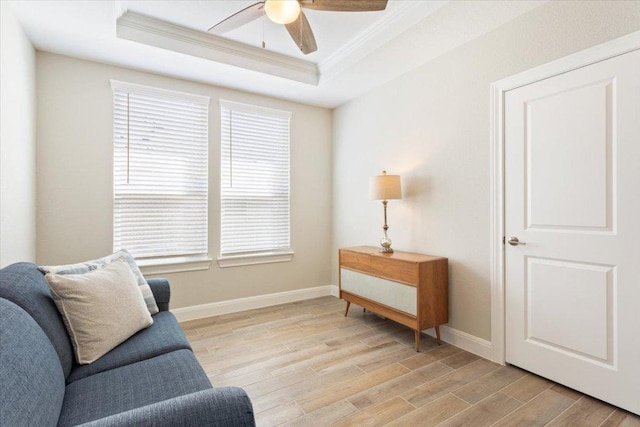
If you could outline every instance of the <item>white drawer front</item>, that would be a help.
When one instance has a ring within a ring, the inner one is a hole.
[[[341,268],[341,289],[354,294],[383,304],[412,315],[416,317],[417,309],[417,291],[415,287],[368,275],[343,268]]]

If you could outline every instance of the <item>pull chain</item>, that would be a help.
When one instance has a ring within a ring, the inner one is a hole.
[[[229,163],[230,175],[229,173],[230,179],[230,188],[233,188],[233,110],[230,110],[229,113],[230,120],[229,133],[229,139],[230,143],[229,152]]]
[[[127,168],[126,177],[126,183],[130,185],[130,94],[131,93],[127,92],[127,161],[126,170]]]
[[[262,47],[263,49],[266,48],[265,37],[265,25],[266,15],[264,15],[262,21]]]

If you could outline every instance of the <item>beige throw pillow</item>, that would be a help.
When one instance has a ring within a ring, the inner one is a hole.
[[[61,313],[73,346],[77,362],[81,364],[87,364],[96,360],[140,330],[150,326],[153,322],[139,288],[137,281],[126,260],[118,259],[102,268],[82,274],[71,274],[61,275],[48,272],[45,277],[57,307]]]

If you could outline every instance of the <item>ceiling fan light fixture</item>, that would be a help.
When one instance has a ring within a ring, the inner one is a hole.
[[[280,24],[288,24],[294,22],[300,14],[300,5],[297,0],[266,0],[264,7],[266,14],[271,21]]]

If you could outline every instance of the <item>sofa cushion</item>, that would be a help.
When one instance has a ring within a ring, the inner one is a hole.
[[[58,355],[65,377],[71,372],[73,361],[73,349],[60,314],[51,296],[49,288],[42,274],[35,264],[22,262],[11,265],[0,270],[0,298],[4,298],[18,305],[31,316],[45,333]]]
[[[118,259],[103,268],[83,274],[74,274],[60,275],[48,272],[45,277],[51,289],[54,301],[62,315],[74,348],[77,363],[85,364],[93,362],[139,331],[151,325],[153,320],[147,309],[135,277],[126,261],[122,259]]]
[[[83,424],[82,427],[112,427],[135,426],[171,427],[215,426],[222,427],[252,427],[256,426],[251,400],[243,389],[236,387],[218,387],[210,389],[192,393],[120,413]]]
[[[115,253],[99,259],[73,264],[53,266],[40,266],[39,269],[45,274],[49,273],[62,274],[83,274],[94,270],[103,268],[118,259],[125,259],[136,279],[148,309],[151,315],[156,314],[159,310],[151,290],[146,280],[140,270],[132,255],[127,250],[123,249]]]
[[[63,371],[57,354],[47,336],[30,315],[17,305],[5,299],[0,299],[0,426],[56,426],[65,393],[65,383]]]
[[[153,316],[154,323],[148,328],[140,331],[124,342],[91,364],[85,365],[76,365],[67,379],[67,384],[94,374],[130,364],[180,349],[192,349],[189,344],[180,326],[172,313],[164,311]]]
[[[67,387],[59,422],[59,426],[75,425],[94,420],[153,403],[211,388],[211,384],[202,368],[190,350],[179,350],[118,368],[102,372],[71,383]]]

